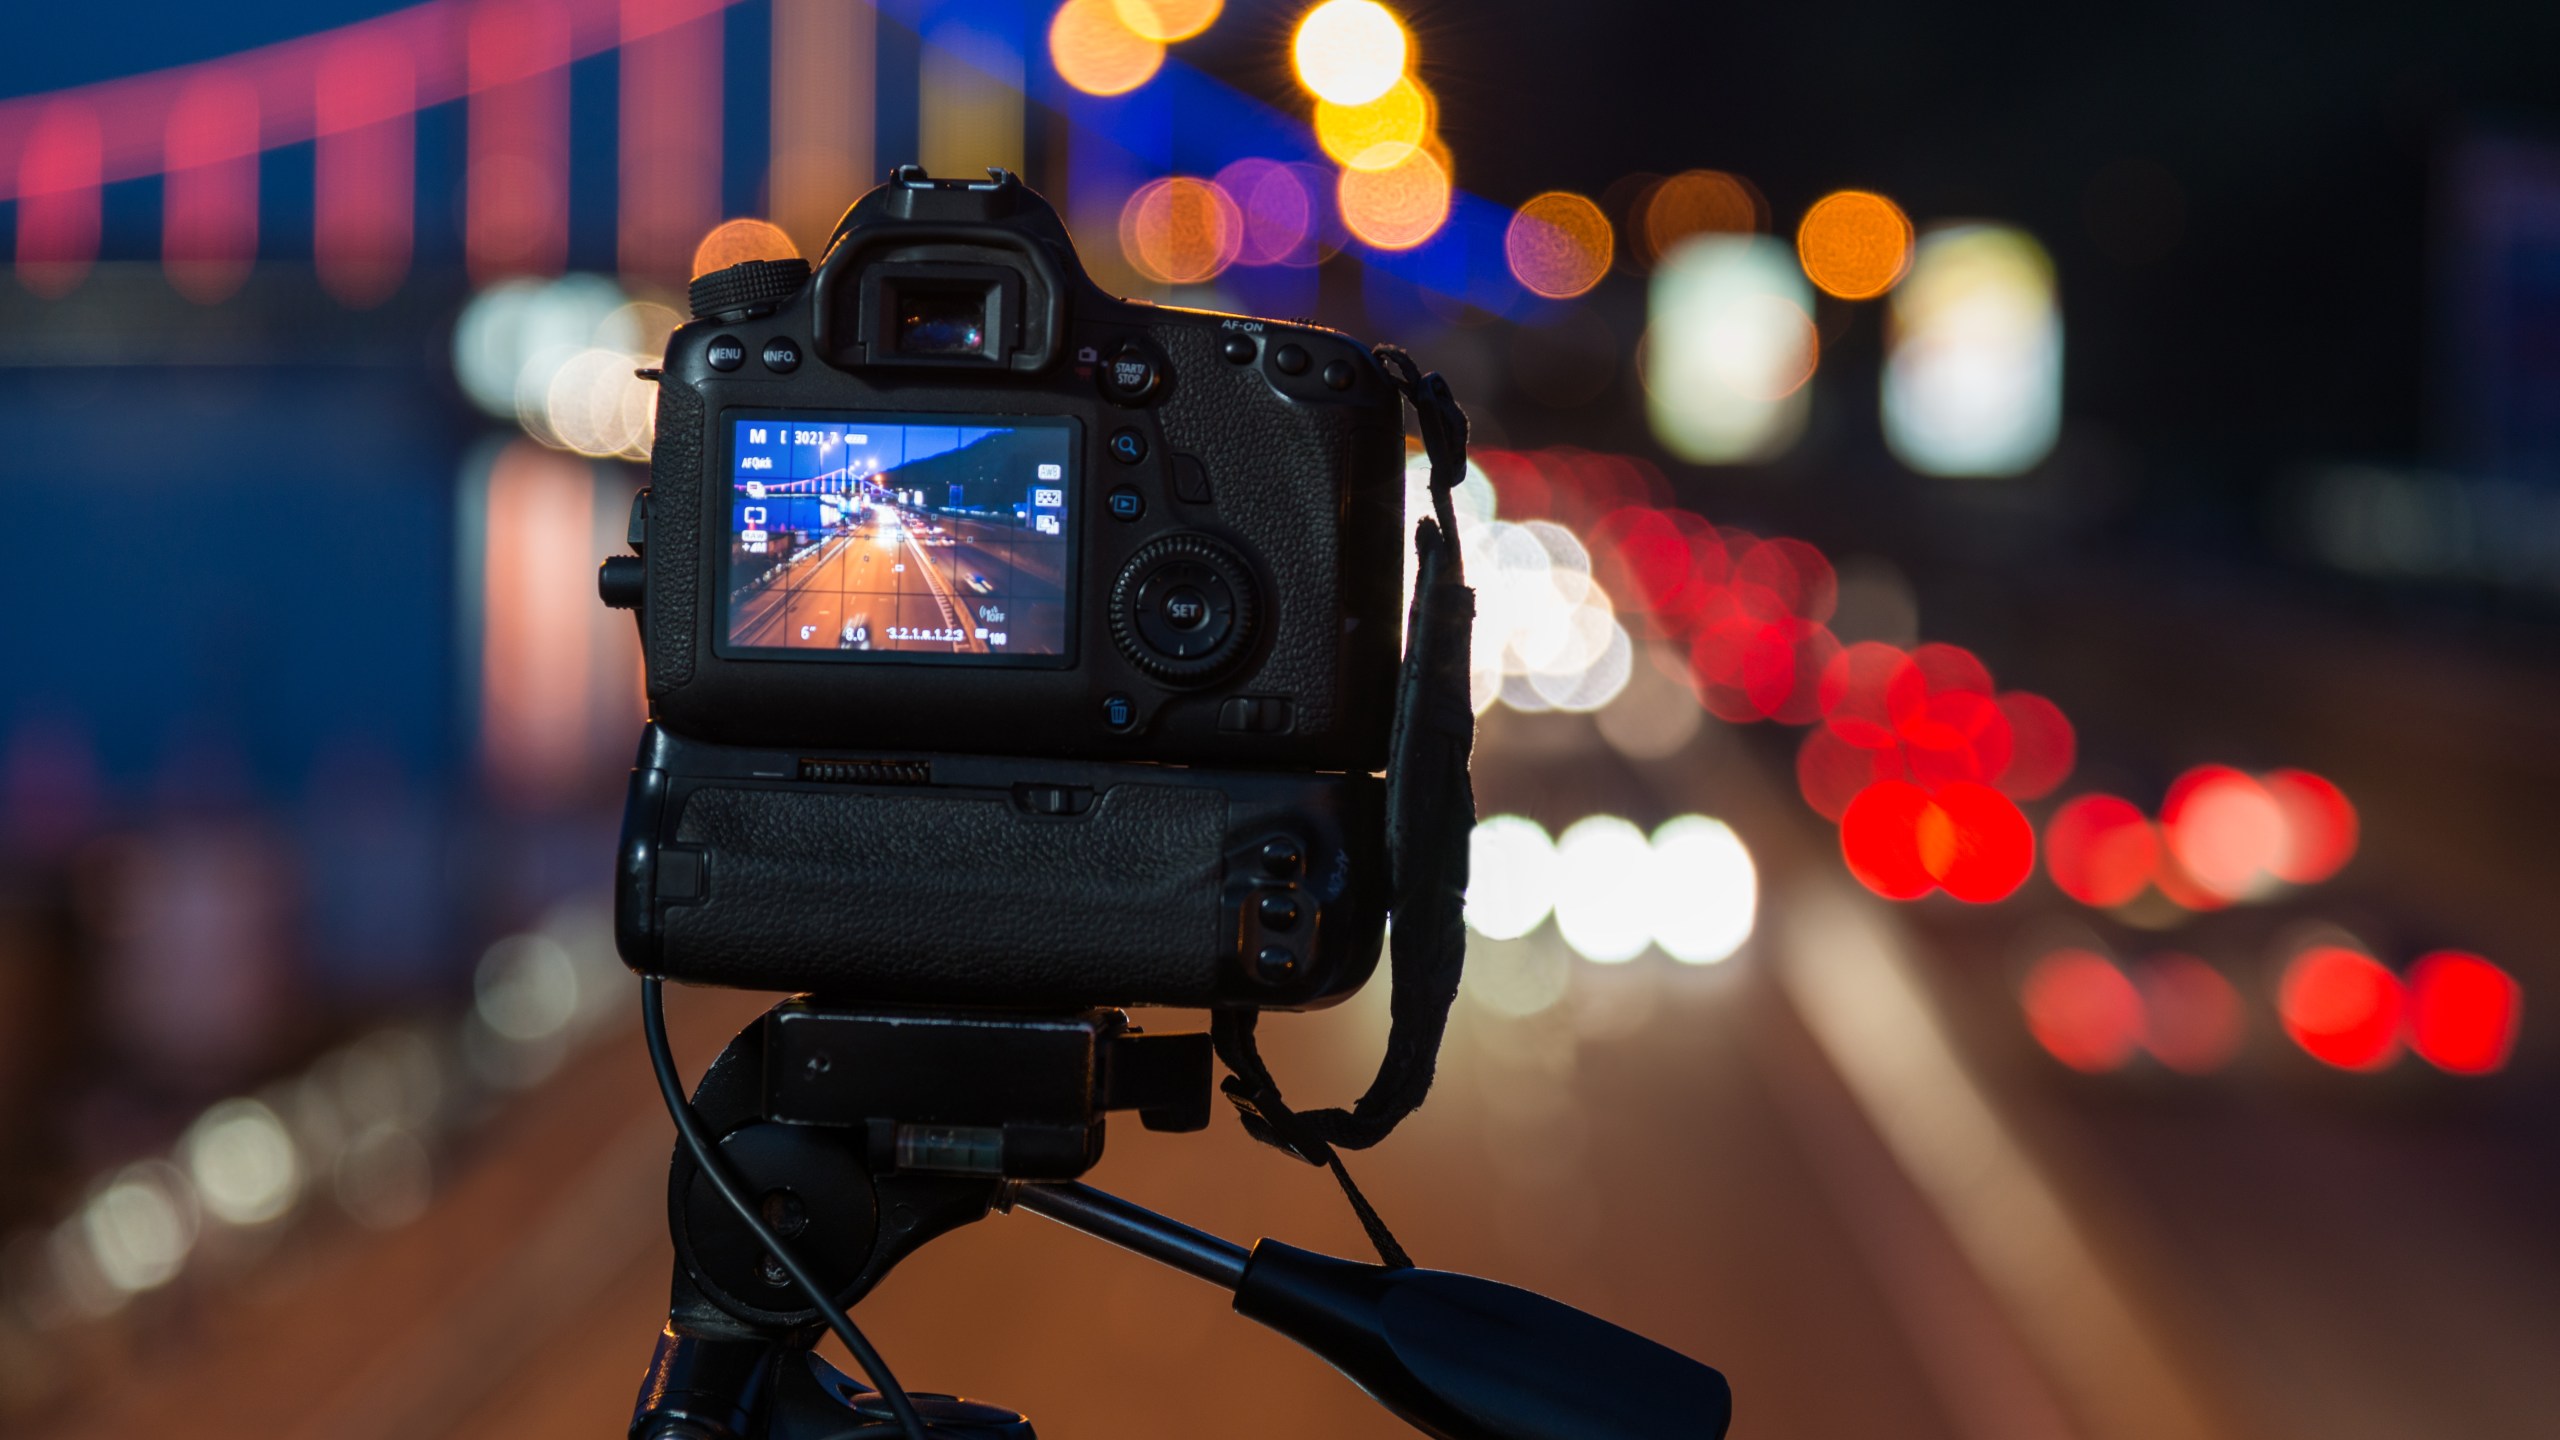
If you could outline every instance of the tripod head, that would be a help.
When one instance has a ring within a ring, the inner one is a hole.
[[[850,1307],[899,1261],[936,1236],[997,1211],[1025,1210],[1111,1241],[1232,1292],[1234,1310],[1307,1346],[1416,1428],[1445,1440],[1580,1440],[1724,1434],[1731,1396],[1720,1374],[1649,1340],[1533,1293],[1462,1274],[1345,1261],[1266,1239],[1249,1250],[1072,1181],[1100,1158],[1105,1114],[1133,1108],[1151,1129],[1200,1129],[1209,1121],[1209,1037],[1138,1034],[1116,1010],[1049,1016],[886,1011],[794,999],[778,1005],[734,1039],[697,1088],[691,1109],[765,1229],[785,1241],[835,1305]],[[825,1317],[796,1293],[786,1262],[763,1244],[686,1143],[671,1165],[669,1214],[677,1259],[673,1303],[631,1422],[633,1440],[840,1440],[907,1433],[886,1396],[863,1388],[813,1354]],[[996,1406],[919,1393],[912,1402],[923,1433],[962,1440],[1029,1440],[1030,1422]]]

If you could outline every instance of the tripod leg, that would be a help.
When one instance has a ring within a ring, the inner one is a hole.
[[[672,1321],[660,1336],[643,1381],[629,1432],[630,1440],[746,1440],[760,1432],[772,1380],[787,1351],[780,1343],[768,1340],[716,1338],[680,1333]]]

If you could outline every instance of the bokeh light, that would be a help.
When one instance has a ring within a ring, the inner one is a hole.
[[[2136,967],[2135,982],[2141,996],[2145,1021],[2141,1043],[2164,1067],[2183,1074],[2204,1075],[2221,1069],[2235,1057],[2246,1033],[2245,1010],[2237,989],[2216,969],[2193,956],[2171,953],[2151,957]]]
[[[2284,812],[2263,784],[2253,777],[2228,766],[2204,766],[2188,771],[2172,784],[2161,810],[2162,831],[2169,851],[2186,878],[2227,903],[2261,894],[2273,880],[2273,868],[2284,861],[2288,842]]]
[[[1130,93],[1153,79],[1166,57],[1163,43],[1127,23],[1124,14],[1134,12],[1154,15],[1148,0],[1129,0],[1125,7],[1114,0],[1066,0],[1053,17],[1048,34],[1049,55],[1060,77],[1077,90],[1100,97]]]
[[[2020,987],[2020,1005],[2030,1033],[2050,1056],[2074,1070],[2095,1074],[2119,1070],[2129,1061],[2145,1037],[2144,997],[2119,968],[2103,957],[2083,949],[2065,948],[2043,956],[2029,969]]]
[[[2264,776],[2262,782],[2283,816],[2285,840],[2268,867],[2277,878],[2296,885],[2318,884],[2336,874],[2355,854],[2359,833],[2357,811],[2338,786],[2321,776],[2297,769],[2280,769]]]
[[[1948,895],[1970,904],[1994,903],[2015,892],[2034,871],[2035,832],[2015,803],[1988,785],[1961,780],[1936,787],[1918,821],[1916,847],[1922,867]]]
[[[1766,461],[1784,452],[1802,431],[1807,411],[1805,385],[1817,363],[1818,341],[1810,316],[1811,292],[1784,246],[1765,238],[1711,235],[1689,239],[1664,257],[1651,279],[1643,368],[1651,428],[1667,449],[1691,462],[1731,464]]]
[[[1613,256],[1613,230],[1597,203],[1572,192],[1550,191],[1531,198],[1513,216],[1505,233],[1505,253],[1511,272],[1525,288],[1548,299],[1567,299],[1588,292],[1607,274]]]
[[[1652,836],[1654,903],[1653,937],[1656,944],[1677,961],[1706,965],[1727,959],[1750,937],[1756,920],[1757,878],[1752,859],[1739,837],[1721,820],[1688,814],[1664,823]]]
[[[2046,868],[2055,885],[2071,898],[2093,907],[2110,908],[2131,902],[2153,882],[2159,859],[2159,846],[2153,827],[2140,809],[2127,800],[2112,795],[2090,794],[2076,797],[2058,808],[2046,825]]]
[[[1798,226],[1797,250],[1807,277],[1822,291],[1842,299],[1867,300],[1884,294],[1902,278],[1910,266],[1914,243],[1913,226],[1899,207],[1883,195],[1847,189],[1818,200]]]
[[[1372,0],[1326,0],[1300,21],[1291,50],[1300,84],[1321,99],[1349,107],[1364,104],[1386,93],[1405,72],[1408,50],[1406,31],[1393,14]]]
[[[1343,223],[1361,240],[1382,250],[1403,250],[1418,246],[1435,234],[1446,220],[1452,203],[1452,181],[1446,165],[1430,145],[1415,149],[1400,162],[1383,170],[1344,169],[1336,186],[1337,202]]]
[[[1937,883],[1921,859],[1918,834],[1924,816],[1933,810],[1927,792],[1905,781],[1889,780],[1868,786],[1851,801],[1841,818],[1842,855],[1853,876],[1875,893],[1891,900],[1914,900],[1931,893]]]
[[[800,255],[796,245],[778,225],[756,218],[738,218],[725,221],[708,232],[696,247],[690,272],[694,278],[738,264],[750,261],[794,259]]]
[[[1652,851],[1643,832],[1621,817],[1595,814],[1578,821],[1557,838],[1556,920],[1563,938],[1584,958],[1600,963],[1620,963],[1634,959],[1653,942],[1652,907],[1654,901]]]
[[[1113,6],[1121,23],[1134,33],[1159,43],[1174,43],[1194,37],[1206,31],[1222,13],[1224,0],[1113,0]]]
[[[1166,284],[1197,284],[1216,277],[1236,261],[1242,250],[1246,228],[1243,213],[1223,189],[1209,180],[1184,175],[1153,180],[1134,193],[1123,207],[1120,219],[1120,244],[1130,263],[1149,279]]]
[[[1554,906],[1555,846],[1542,826],[1519,815],[1497,815],[1478,822],[1470,837],[1469,880],[1464,899],[1465,921],[1470,928],[1489,939],[1506,940],[1524,936],[1541,924]]]
[[[2023,801],[2039,799],[2051,793],[2068,778],[2076,763],[2076,731],[2059,707],[2044,696],[2018,691],[2000,694],[1996,701],[2009,729],[2011,750],[2010,763],[1997,775],[1997,787],[2013,799]]]
[[[1308,182],[1310,168],[1250,156],[1230,163],[1215,174],[1214,182],[1238,208],[1243,226],[1237,262],[1249,266],[1278,265],[1305,266],[1316,263],[1315,235],[1319,187]]]
[[[293,1203],[301,1181],[301,1160],[291,1135],[272,1109],[258,1100],[242,1098],[222,1102],[207,1110],[188,1131],[179,1148],[184,1165],[206,1211],[217,1219],[232,1225],[255,1225],[278,1217]]]
[[[2410,969],[2407,985],[2407,1037],[2411,1048],[2429,1063],[2452,1074],[2475,1076],[2494,1073],[2507,1065],[2521,1025],[2522,995],[2520,986],[2501,969],[2478,955],[2440,950],[2422,957]]]
[[[2009,476],[2029,470],[2049,453],[2058,439],[2061,415],[2062,330],[2052,265],[2040,244],[2020,230],[1970,223],[1937,229],[1919,239],[1908,275],[1893,291],[1888,356],[1882,383],[1883,420],[1890,449],[1906,464],[1921,473],[1945,476]]]
[[[1666,178],[1643,193],[1631,210],[1631,227],[1640,238],[1643,256],[1649,261],[1659,260],[1689,236],[1704,234],[1752,235],[1766,228],[1766,204],[1747,180],[1716,170],[1693,170]]]
[[[197,1214],[191,1188],[182,1172],[165,1161],[141,1161],[127,1167],[90,1199],[80,1214],[80,1224],[99,1274],[117,1291],[132,1294],[156,1288],[175,1278],[197,1237]]]
[[[2279,986],[2278,1012],[2286,1034],[2309,1055],[2333,1067],[2359,1071],[2379,1070],[2397,1058],[2404,996],[2400,980],[2372,957],[2339,945],[2319,945],[2301,951],[2285,967]]]
[[[1434,102],[1420,84],[1408,76],[1400,76],[1383,94],[1359,105],[1342,105],[1322,99],[1317,103],[1314,122],[1317,139],[1324,152],[1341,165],[1360,170],[1388,170],[1404,162],[1432,136],[1434,123]]]

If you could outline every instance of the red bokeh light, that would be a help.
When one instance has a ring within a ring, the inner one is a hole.
[[[1919,819],[1917,847],[1923,867],[1950,896],[1971,903],[1992,903],[2013,894],[2034,870],[2035,832],[2015,803],[1987,785],[1960,780],[1930,791],[1930,807]]]
[[[1734,566],[1735,584],[1761,587],[1776,596],[1788,615],[1817,624],[1829,621],[1837,606],[1837,581],[1833,568],[1817,548],[1798,539],[1780,538],[1760,542],[1738,556]]]
[[[1871,750],[1890,749],[1898,742],[1886,698],[1899,674],[1913,667],[1910,658],[1898,648],[1880,641],[1863,641],[1840,650],[1825,667],[1817,694],[1817,705],[1824,717],[1826,726],[1847,744]]]
[[[2021,1005],[2029,1031],[2048,1053],[2065,1065],[2085,1073],[2103,1073],[2122,1068],[2142,1042],[2146,1031],[2143,996],[2114,964],[2084,949],[2061,949],[2047,955],[2032,965],[2021,986]]]
[[[1851,873],[1871,890],[1889,899],[1912,900],[1928,894],[1938,883],[1921,861],[1919,833],[1923,817],[1935,809],[1927,793],[1907,781],[1889,780],[1867,786],[1850,802],[1841,818],[1842,853]]]
[[[1909,718],[1899,730],[1914,779],[1930,787],[1958,781],[1988,783],[2008,769],[2014,745],[2008,719],[1993,699],[1968,691],[1948,691],[1930,696],[1924,711]]]
[[[2286,814],[2258,779],[2228,766],[2208,765],[2190,770],[2173,783],[2162,806],[2161,819],[2166,844],[2186,877],[2205,891],[2225,902],[2247,898],[2263,887],[2287,854]]]
[[[2502,969],[2474,954],[2440,950],[2420,958],[2411,969],[2407,985],[2407,1038],[2412,1049],[2434,1066],[2458,1075],[2486,1075],[2504,1068],[2512,1052],[2521,1021],[2522,989]]]
[[[1896,749],[1867,749],[1851,744],[1829,726],[1812,727],[1798,751],[1796,766],[1798,786],[1808,805],[1827,820],[1839,822],[1851,802],[1861,790],[1880,781],[1904,778],[1899,753]]]
[[[2184,1074],[2203,1075],[2222,1068],[2236,1055],[2245,1031],[2244,1007],[2236,988],[2217,969],[2190,955],[2171,953],[2152,957],[2137,967],[2135,978],[2146,1013],[2143,1046],[2165,1067]]]
[[[2158,842],[2150,822],[2133,803],[2112,795],[2088,794],[2064,803],[2047,823],[2045,839],[2046,869],[2058,888],[2073,899],[2095,907],[2108,908],[2132,901],[2154,880],[2160,858]]]
[[[1995,781],[1998,788],[2013,799],[2023,801],[2039,799],[2053,792],[2068,778],[2076,762],[2076,731],[2059,707],[2045,697],[2028,692],[2014,691],[1999,695],[1997,703],[2009,726],[2011,750],[2008,764]]]
[[[2342,946],[2328,945],[2303,950],[2286,968],[2279,987],[2279,1015],[2287,1034],[2306,1052],[2322,1062],[2345,1070],[2370,1071],[2383,1068],[2397,1058],[2404,996],[2400,980],[2373,958]]]
[[[1976,656],[1957,646],[1930,642],[1919,646],[1910,653],[1911,666],[1895,674],[1887,692],[1889,714],[1897,728],[1927,718],[1930,698],[1947,693],[1968,693],[1991,699],[1995,693],[1989,671]]]
[[[2333,876],[2354,855],[2359,834],[2357,811],[2335,784],[2311,772],[2285,769],[2266,774],[2263,784],[2280,811],[2285,829],[2284,842],[2269,869],[2277,878],[2299,885],[2316,884]]]

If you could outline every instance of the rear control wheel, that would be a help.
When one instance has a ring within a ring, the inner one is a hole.
[[[1205,682],[1230,669],[1251,644],[1259,606],[1250,570],[1234,550],[1204,535],[1177,534],[1160,538],[1143,547],[1120,571],[1110,596],[1110,622],[1115,641],[1133,663],[1157,679],[1181,683]]]

